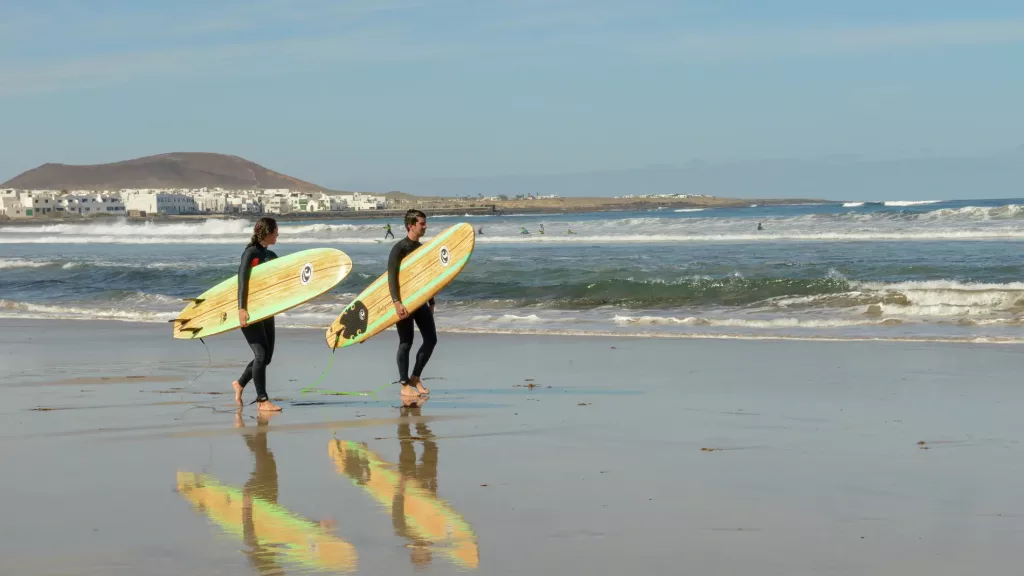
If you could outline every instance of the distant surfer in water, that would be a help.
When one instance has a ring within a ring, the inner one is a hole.
[[[397,357],[402,396],[416,396],[430,393],[421,383],[421,374],[431,355],[437,341],[433,312],[435,303],[434,298],[430,299],[427,306],[423,306],[410,313],[402,303],[399,282],[399,268],[403,258],[421,246],[420,239],[426,232],[427,227],[425,213],[411,208],[405,215],[404,222],[407,232],[407,236],[394,244],[389,257],[387,269],[390,293],[396,313],[400,319],[395,325],[400,339]],[[416,355],[416,360],[411,377],[409,375],[409,357],[414,338],[414,325],[419,328],[423,341]]]
[[[280,411],[281,408],[271,403],[266,391],[266,366],[271,363],[275,340],[275,325],[273,316],[252,324],[248,323],[249,315],[246,308],[248,296],[249,280],[252,268],[277,257],[268,247],[276,243],[278,235],[278,226],[275,219],[268,217],[263,217],[256,222],[251,240],[243,252],[238,274],[238,317],[242,332],[255,357],[246,367],[239,379],[233,382],[236,404],[242,405],[242,392],[251,379],[255,384],[257,396],[255,401],[259,411]]]
[[[388,223],[385,228],[386,229],[385,240],[390,236],[394,240],[394,236],[391,228],[390,223]]]
[[[760,231],[764,230],[763,229],[762,224],[759,222],[757,226],[757,230]]]

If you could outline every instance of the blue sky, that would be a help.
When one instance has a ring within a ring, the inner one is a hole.
[[[44,162],[99,163],[171,151],[209,151],[236,154],[295,176],[340,189],[432,191],[430,182],[465,179],[483,183],[518,177],[684,165],[695,160],[722,164],[773,158],[812,159],[847,153],[874,159],[997,155],[1024,145],[1024,3],[1004,1],[827,2],[804,0],[742,1],[472,0],[271,0],[171,2],[0,0],[0,181]],[[985,196],[985,191],[965,191],[962,197]]]

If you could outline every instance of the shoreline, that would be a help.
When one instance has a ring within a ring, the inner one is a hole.
[[[637,341],[687,340],[692,341],[783,342],[799,343],[803,342],[846,343],[900,343],[917,344],[1010,346],[1024,345],[1024,337],[977,336],[973,337],[953,336],[948,337],[934,336],[887,336],[755,334],[702,333],[644,332],[623,332],[591,330],[555,330],[484,328],[479,329],[437,326],[437,333],[464,336],[537,337],[551,338],[612,339],[616,338]],[[20,322],[39,323],[72,322],[98,323],[102,325],[143,328],[168,323],[163,320],[146,322],[134,319],[126,320],[107,318],[52,318],[0,316],[0,330],[9,323]],[[326,328],[280,324],[276,329],[303,332],[320,331]],[[395,328],[391,327],[383,332],[394,332]]]
[[[546,215],[690,209],[741,208],[755,205],[759,207],[768,206],[822,205],[841,204],[842,201],[814,199],[743,199],[707,198],[706,201],[663,199],[628,199],[580,198],[560,198],[535,200],[495,201],[483,206],[476,202],[465,205],[435,205],[441,202],[430,199],[404,202],[408,207],[380,210],[309,212],[277,214],[269,214],[281,222],[315,220],[366,220],[384,218],[401,218],[409,208],[419,209],[429,217],[446,216],[459,216]],[[266,214],[221,213],[139,216],[116,215],[103,213],[88,215],[53,214],[18,218],[0,217],[0,226],[11,226],[52,222],[64,223],[75,222],[91,222],[115,219],[131,222],[175,222],[214,219],[255,221]]]

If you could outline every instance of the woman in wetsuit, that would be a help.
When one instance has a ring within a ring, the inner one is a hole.
[[[241,405],[243,388],[252,380],[255,384],[257,396],[255,401],[259,411],[280,411],[281,408],[271,403],[266,391],[266,366],[271,363],[275,340],[275,328],[273,316],[251,324],[248,323],[249,316],[246,308],[247,304],[250,273],[254,267],[278,256],[267,248],[276,243],[278,235],[278,226],[273,218],[263,217],[256,222],[251,240],[243,252],[238,274],[238,315],[242,333],[254,354],[254,358],[247,366],[238,380],[233,382],[236,404]]]

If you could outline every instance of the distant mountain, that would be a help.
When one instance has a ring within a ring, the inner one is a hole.
[[[310,192],[330,190],[323,187],[276,172],[239,157],[213,153],[178,152],[145,157],[114,163],[91,165],[72,165],[48,163],[27,171],[2,184],[0,188],[37,189],[53,189],[115,190],[123,188],[186,188],[219,187],[228,189],[281,188]]]

